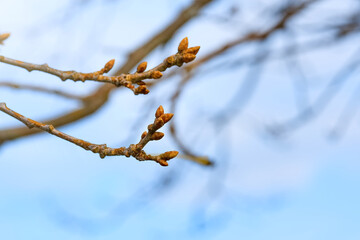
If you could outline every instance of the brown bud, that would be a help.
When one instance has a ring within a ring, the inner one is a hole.
[[[196,55],[195,54],[187,53],[183,55],[183,62],[187,63],[193,61],[196,57]]]
[[[137,68],[137,73],[141,73],[145,71],[147,67],[147,62],[143,62],[139,64]]]
[[[0,44],[3,45],[3,41],[7,39],[10,35],[10,33],[3,33],[5,34],[0,34]]]
[[[199,52],[200,48],[200,46],[195,46],[197,47],[192,47],[187,49],[186,52],[187,53],[194,54],[195,55]]]
[[[158,118],[162,115],[164,114],[164,110],[161,104],[156,111],[155,116],[157,118]]]
[[[161,166],[168,166],[168,163],[164,160],[161,159],[157,161]]]
[[[161,128],[165,123],[163,119],[160,117],[161,118],[157,118],[154,122],[154,127],[157,129]]]
[[[149,124],[148,126],[148,130],[151,131],[152,127],[153,129],[154,124]]]
[[[147,131],[144,131],[141,136],[141,140],[142,139],[147,135]]]
[[[147,86],[145,85],[141,85],[137,88],[140,88],[138,89],[142,91],[142,92],[146,90],[147,88]]]
[[[111,59],[113,60],[108,61],[105,65],[103,69],[104,74],[105,73],[107,73],[113,68],[115,61],[115,59]]]
[[[140,85],[146,85],[146,83],[142,81],[138,81],[137,84]]]
[[[188,39],[186,36],[180,43],[178,47],[178,52],[181,52],[187,49],[188,47]]]
[[[166,123],[171,120],[174,114],[170,113],[165,113],[167,114],[164,114],[159,118],[162,119],[164,123]]]
[[[145,85],[141,85],[135,89],[135,94],[147,94],[149,91]]]
[[[167,152],[166,152],[160,155],[160,158],[165,160],[169,160],[176,157],[178,155],[178,151],[169,151]]]
[[[160,132],[156,132],[151,136],[150,140],[159,140],[164,137],[164,133]]]
[[[161,78],[163,74],[159,71],[155,71],[151,74],[151,78],[156,79],[157,79]]]

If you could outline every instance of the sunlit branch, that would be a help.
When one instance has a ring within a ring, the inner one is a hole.
[[[75,71],[64,71],[49,67],[48,64],[43,64],[39,65],[12,59],[4,56],[0,56],[0,62],[23,68],[30,72],[35,70],[47,73],[58,77],[63,81],[67,80],[80,81],[93,81],[113,84],[117,87],[124,86],[132,90],[136,94],[147,94],[149,91],[142,80],[151,79],[158,79],[162,77],[162,72],[175,65],[180,67],[185,63],[189,63],[195,59],[200,47],[194,47],[188,48],[188,39],[184,38],[180,44],[183,44],[184,49],[178,49],[178,53],[168,57],[160,64],[153,68],[145,72],[146,66],[146,62],[142,63],[138,68],[136,73],[130,74],[125,74],[123,73],[117,76],[104,76],[104,74],[109,72],[113,68],[115,61],[114,59],[107,62],[103,68],[98,71],[89,73],[83,73]],[[136,88],[133,84],[139,84],[140,86]]]
[[[51,125],[41,123],[26,117],[8,108],[5,103],[1,102],[0,105],[0,111],[1,111],[9,115],[23,123],[29,128],[37,128],[74,144],[86,150],[89,150],[103,158],[107,156],[120,156],[133,157],[140,161],[154,161],[163,166],[167,166],[168,165],[167,161],[177,156],[178,152],[176,151],[169,151],[155,156],[147,154],[143,149],[149,141],[160,140],[164,135],[163,133],[156,131],[173,118],[173,114],[169,113],[164,113],[162,106],[157,109],[154,122],[148,126],[148,132],[144,132],[141,137],[141,140],[136,144],[131,144],[129,147],[111,148],[104,144],[96,144],[83,140],[74,137],[64,133],[56,129]]]

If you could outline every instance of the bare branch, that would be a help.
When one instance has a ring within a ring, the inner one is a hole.
[[[144,63],[136,73],[132,74],[121,74],[118,76],[104,76],[103,74],[108,72],[113,68],[115,60],[113,59],[106,63],[104,67],[99,71],[88,73],[84,73],[73,71],[64,71],[49,67],[47,64],[38,65],[8,58],[4,56],[0,56],[0,62],[23,68],[30,72],[35,70],[51,74],[59,77],[62,81],[69,80],[86,82],[87,80],[113,84],[117,87],[124,86],[132,90],[136,94],[140,93],[145,94],[149,92],[143,82],[140,81],[147,79],[156,79],[160,78],[165,70],[175,65],[179,66],[179,67],[186,63],[193,61],[200,48],[200,46],[188,48],[189,47],[181,44],[189,40],[185,37],[180,44],[178,53],[167,58],[160,64],[152,69],[144,72]],[[141,83],[139,88],[135,88],[133,84],[136,84]]]
[[[127,148],[123,147],[117,148],[111,148],[104,144],[94,144],[71,136],[60,131],[55,129],[53,125],[40,123],[24,116],[14,111],[7,107],[5,103],[1,102],[0,105],[0,111],[1,111],[15,118],[25,124],[29,128],[37,128],[41,130],[49,133],[83,148],[83,149],[92,151],[94,153],[98,153],[101,158],[108,156],[124,156],[128,157],[132,156],[140,161],[146,161],[150,160],[158,163],[163,166],[167,166],[168,165],[167,161],[177,156],[178,152],[176,151],[172,151],[166,152],[156,156],[150,155],[146,153],[143,149],[149,141],[160,140],[165,134],[156,131],[173,118],[171,117],[174,115],[170,113],[165,113],[161,105],[156,112],[154,123],[148,126],[148,132],[144,132],[141,139],[138,144],[132,144]]]

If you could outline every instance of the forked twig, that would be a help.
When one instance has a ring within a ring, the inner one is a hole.
[[[15,118],[23,123],[30,128],[37,128],[70,142],[94,153],[98,153],[101,158],[108,156],[120,156],[133,157],[140,161],[154,161],[163,166],[168,166],[167,161],[177,156],[179,152],[175,151],[170,151],[154,156],[146,153],[143,149],[149,141],[160,140],[164,135],[164,133],[156,131],[170,121],[174,114],[169,113],[164,113],[163,107],[161,106],[157,109],[154,122],[148,126],[148,132],[145,131],[142,135],[139,143],[130,145],[129,147],[111,148],[104,144],[96,144],[83,140],[74,137],[64,133],[56,129],[51,124],[44,124],[26,117],[8,108],[5,103],[1,102],[0,105],[0,111],[1,111]]]

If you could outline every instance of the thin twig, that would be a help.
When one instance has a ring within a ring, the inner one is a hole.
[[[283,137],[290,132],[298,129],[303,126],[308,122],[314,119],[322,113],[326,108],[331,101],[338,93],[345,84],[345,83],[355,71],[359,68],[360,64],[360,60],[359,56],[360,50],[359,48],[351,57],[349,61],[338,71],[326,86],[313,102],[304,109],[298,113],[293,117],[281,123],[275,124],[270,125],[266,127],[267,132],[276,137]]]
[[[177,156],[178,152],[176,151],[171,151],[155,156],[147,154],[143,149],[149,141],[156,140],[160,140],[165,134],[156,131],[159,129],[172,118],[173,114],[169,113],[165,113],[161,105],[156,112],[154,123],[148,126],[148,132],[144,132],[139,143],[130,145],[129,147],[111,148],[104,144],[96,144],[83,140],[74,137],[55,129],[53,125],[40,123],[24,116],[8,108],[4,102],[0,102],[0,111],[1,111],[11,116],[25,124],[29,128],[36,128],[49,133],[83,148],[83,149],[92,151],[94,153],[98,153],[101,158],[108,156],[124,156],[128,157],[132,156],[140,161],[154,161],[163,166],[167,166],[168,165],[167,161]]]
[[[211,166],[214,164],[208,157],[204,156],[198,156],[198,155],[194,153],[183,143],[181,139],[178,135],[176,127],[174,122],[173,120],[170,124],[170,132],[173,139],[183,154],[182,155],[183,158],[197,163],[203,165],[207,166]],[[176,111],[177,104],[178,100],[178,98],[183,89],[185,85],[189,80],[192,76],[190,72],[186,72],[181,81],[177,87],[176,90],[172,96],[171,101],[171,109],[172,111]]]
[[[34,64],[5,57],[0,55],[0,62],[23,68],[30,72],[35,70],[47,73],[58,77],[63,81],[67,80],[80,81],[94,81],[113,84],[118,87],[120,86],[124,86],[132,90],[136,94],[140,93],[145,94],[149,92],[142,80],[149,79],[157,79],[162,77],[162,72],[171,67],[176,65],[180,67],[185,63],[190,62],[195,59],[200,47],[187,48],[187,43],[188,41],[186,37],[182,42],[186,42],[186,48],[171,56],[166,58],[162,63],[147,71],[143,71],[146,69],[146,64],[142,64],[145,68],[138,69],[137,73],[129,74],[125,74],[123,73],[117,76],[104,76],[104,74],[109,72],[113,68],[115,61],[114,59],[107,62],[103,68],[98,71],[89,73],[83,73],[75,71],[64,71],[49,67],[48,64]],[[133,84],[137,84],[140,83],[138,88],[135,88]]]

